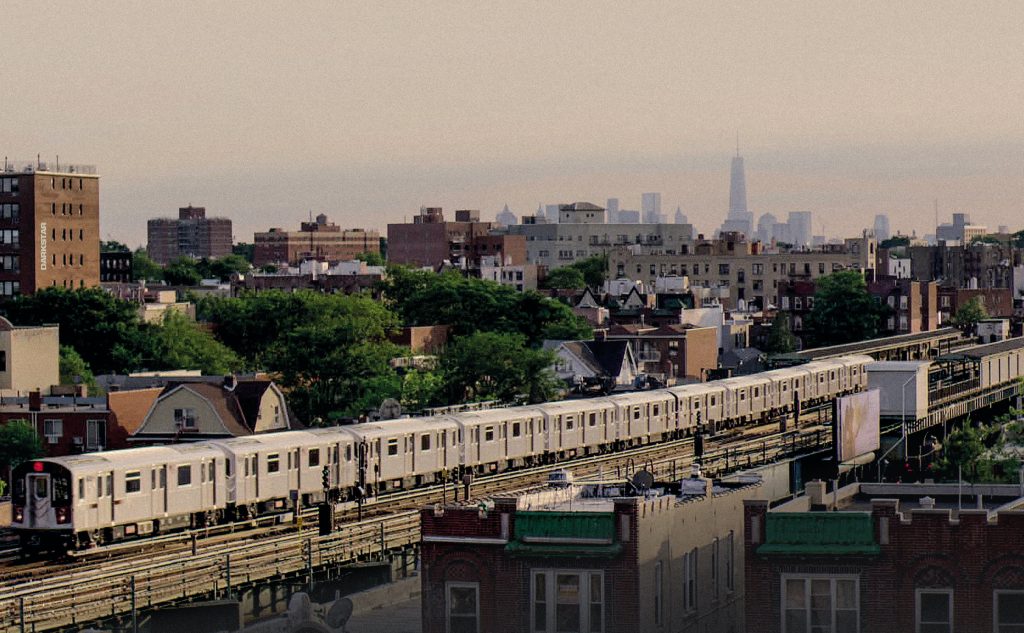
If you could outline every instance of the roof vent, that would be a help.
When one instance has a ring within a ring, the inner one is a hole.
[[[921,498],[919,502],[920,507],[924,509],[934,509],[935,505],[935,499],[931,497],[926,496]]]

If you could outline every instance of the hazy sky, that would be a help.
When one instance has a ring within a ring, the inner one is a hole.
[[[351,2],[155,2],[47,3],[4,0],[0,14],[0,152],[12,158],[52,158],[98,165],[101,179],[102,234],[137,245],[145,240],[145,220],[193,202],[234,220],[236,240],[251,241],[253,230],[296,225],[310,213],[324,212],[345,226],[379,227],[412,215],[423,205],[478,209],[489,219],[507,202],[519,216],[545,203],[621,198],[623,208],[639,208],[642,191],[661,191],[669,215],[679,204],[701,231],[717,226],[727,211],[729,162],[738,130],[746,162],[749,205],[754,213],[809,210],[815,213],[815,232],[846,233],[868,226],[877,212],[889,212],[894,228],[931,232],[936,198],[942,215],[966,209],[978,223],[1024,225],[1024,2],[628,2],[535,3]]]

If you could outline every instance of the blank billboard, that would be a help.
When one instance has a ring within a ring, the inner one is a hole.
[[[848,462],[859,456],[878,450],[880,445],[880,392],[876,388],[868,391],[841,397],[836,400],[835,418],[836,430],[836,449],[839,462]]]

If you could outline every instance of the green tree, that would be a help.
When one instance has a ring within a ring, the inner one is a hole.
[[[769,354],[773,355],[790,353],[794,351],[796,347],[796,338],[790,330],[788,313],[778,312],[774,318],[768,334],[765,351]]]
[[[100,252],[112,252],[127,253],[131,252],[128,246],[116,240],[112,240],[108,241],[100,241]]]
[[[89,365],[78,353],[73,347],[61,344],[59,352],[59,369],[60,381],[61,385],[82,384],[87,386],[89,395],[94,395],[98,392],[94,375]]]
[[[818,278],[813,308],[805,322],[812,329],[814,342],[818,347],[862,341],[877,336],[879,323],[883,315],[882,309],[868,292],[863,275],[856,270],[844,270]]]
[[[608,276],[609,259],[607,254],[593,256],[579,260],[570,265],[570,268],[576,269],[582,273],[586,286],[593,288],[602,288]]]
[[[1024,248],[1024,230],[1013,233],[1011,242],[1014,248]]]
[[[400,402],[405,409],[412,412],[421,411],[428,407],[444,404],[444,381],[443,376],[436,372],[428,371],[409,371],[402,377],[401,398]]]
[[[179,257],[164,268],[163,275],[165,281],[170,285],[193,286],[199,285],[203,277],[199,267],[199,263],[192,259],[187,257]]]
[[[99,288],[78,289],[72,290],[50,287],[29,295],[19,295],[7,302],[4,307],[7,318],[17,325],[39,325],[57,323],[60,327],[60,344],[72,347],[94,372],[102,373],[131,371],[138,367],[138,337],[140,322],[136,304],[118,299]]]
[[[232,254],[242,257],[251,264],[254,262],[254,243],[244,243],[240,242],[232,246]]]
[[[18,420],[11,420],[0,426],[0,472],[6,472],[24,462],[34,459],[43,455],[43,447],[40,439],[31,423],[23,419]]]
[[[133,255],[132,268],[132,277],[134,281],[139,281],[143,280],[150,281],[159,281],[163,279],[163,268],[149,257],[145,249],[140,248],[135,251]]]
[[[356,255],[356,259],[362,261],[371,266],[384,266],[386,263],[384,257],[379,253],[367,251]]]
[[[566,266],[551,270],[547,275],[543,283],[543,288],[556,289],[583,289],[587,285],[582,272],[576,268]]]
[[[244,364],[235,352],[216,339],[211,333],[205,330],[181,313],[170,311],[165,314],[161,325],[144,325],[141,332],[149,339],[142,346],[147,352],[147,360],[151,369],[186,369],[199,370],[208,375],[224,374],[240,371]]]
[[[959,307],[953,318],[953,322],[956,326],[966,330],[972,329],[979,321],[988,317],[987,311],[979,298],[975,297]]]
[[[218,259],[212,260],[209,264],[209,273],[211,277],[215,277],[219,279],[223,282],[228,282],[233,274],[246,274],[251,268],[251,264],[248,260],[241,256],[236,254],[231,254]]]
[[[938,463],[940,472],[947,479],[957,480],[961,473],[969,480],[975,480],[979,472],[978,461],[986,450],[985,442],[989,435],[988,430],[982,426],[974,426],[969,421],[963,425],[953,430],[947,435],[943,444],[943,455]]]
[[[441,366],[450,402],[494,400],[510,403],[522,399],[534,404],[554,399],[558,395],[561,383],[551,369],[556,357],[551,351],[533,349],[527,346],[525,337],[513,333],[480,332],[455,339],[441,358]]]
[[[896,235],[884,240],[879,244],[879,248],[888,249],[899,247],[906,247],[910,245],[910,238],[906,236]]]

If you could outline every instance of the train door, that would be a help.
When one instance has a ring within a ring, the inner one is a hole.
[[[239,475],[235,470],[235,465],[231,457],[225,457],[225,473],[226,495],[226,504],[232,504],[236,503],[237,495],[237,478]]]
[[[31,474],[27,475],[29,509],[28,510],[28,522],[30,527],[41,525],[47,526],[50,522],[48,518],[51,510],[51,479],[49,474]]]

